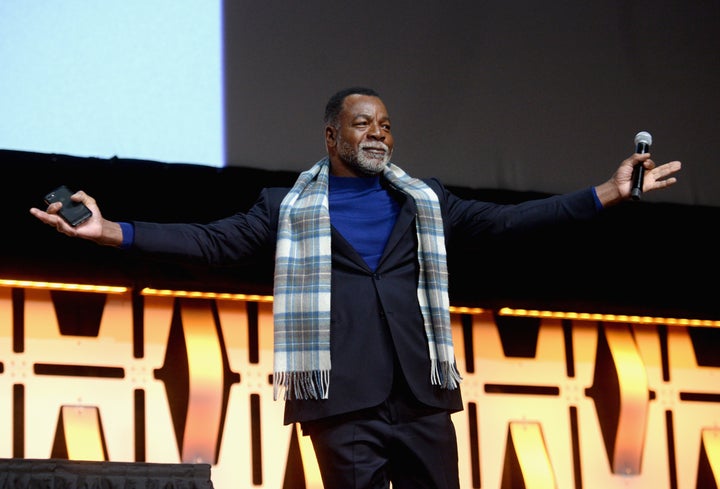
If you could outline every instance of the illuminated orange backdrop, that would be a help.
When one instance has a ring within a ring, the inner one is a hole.
[[[17,286],[0,286],[0,457],[143,462],[203,462],[211,465],[214,488],[322,488],[311,446],[295,426],[282,425],[282,402],[272,401],[272,303],[266,298],[219,296],[212,298],[145,295],[133,290],[100,292],[66,291]],[[580,319],[502,317],[490,311],[477,310],[451,315],[466,410],[454,415],[459,441],[462,488],[717,488],[720,477],[720,367],[698,333],[705,329],[689,326]]]

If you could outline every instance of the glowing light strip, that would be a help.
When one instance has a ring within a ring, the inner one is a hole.
[[[691,326],[714,327],[720,327],[720,321],[716,320],[670,318],[643,316],[590,313],[546,311],[523,309],[514,309],[505,307],[499,310],[499,315],[511,316],[532,317],[566,319],[573,319],[589,321],[620,322],[626,323],[649,324],[662,324],[670,326]]]
[[[193,298],[212,299],[235,300],[258,302],[273,302],[273,296],[247,294],[233,293],[202,292],[200,291],[180,291],[165,289],[143,288],[140,293],[146,296],[161,296],[178,297]]]
[[[449,313],[460,314],[480,314],[488,311],[488,309],[477,307],[469,307],[449,306]]]
[[[705,327],[720,327],[720,320],[677,318],[591,313],[553,311],[525,309],[516,309],[504,307],[498,311],[499,315],[510,316],[547,318],[644,324],[662,324],[670,326]],[[0,279],[0,287],[12,287],[33,288],[102,293],[121,294],[129,292],[129,287],[80,284],[73,284],[24,280],[18,280]],[[231,300],[258,302],[273,302],[273,296],[269,295],[192,291],[182,291],[166,289],[143,288],[140,293],[146,296],[157,296]],[[456,314],[479,314],[489,311],[489,309],[477,307],[450,306],[450,312]]]
[[[128,291],[128,287],[112,286],[107,286],[84,284],[76,284],[49,282],[22,280],[14,280],[0,279],[0,287],[9,287],[32,288],[38,289],[61,290],[87,292],[117,294],[122,294]]]

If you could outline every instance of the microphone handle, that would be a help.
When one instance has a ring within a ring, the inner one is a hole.
[[[640,200],[643,190],[643,184],[645,169],[642,163],[639,163],[633,169],[633,182],[631,190],[631,198],[634,200]],[[636,146],[636,153],[641,154],[649,153],[650,145],[644,142],[639,142]]]

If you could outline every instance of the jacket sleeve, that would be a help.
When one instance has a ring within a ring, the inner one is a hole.
[[[239,212],[232,215],[206,224],[192,223],[155,223],[139,221],[132,222],[135,230],[135,235],[131,250],[161,258],[214,266],[225,266],[248,262],[252,258],[261,253],[274,252],[277,228],[277,215],[279,204],[288,189],[263,189],[253,206],[246,212]]]
[[[501,204],[461,198],[453,194],[434,178],[426,181],[438,195],[444,215],[447,233],[458,233],[470,238],[493,236],[508,236],[527,233],[535,230],[569,222],[589,220],[598,215],[600,211],[593,193],[593,189],[589,187],[585,189],[566,194],[558,195],[511,204]]]

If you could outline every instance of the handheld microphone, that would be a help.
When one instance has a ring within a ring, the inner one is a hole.
[[[640,200],[643,190],[643,184],[645,169],[642,163],[639,163],[633,169],[631,195],[632,200]],[[649,153],[652,142],[652,137],[649,132],[641,131],[635,137],[634,141],[636,149],[635,152],[639,154]]]

